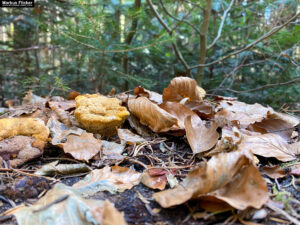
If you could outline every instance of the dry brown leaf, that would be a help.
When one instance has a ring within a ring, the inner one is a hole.
[[[138,117],[141,123],[148,126],[155,132],[166,132],[170,130],[173,125],[177,125],[177,119],[173,116],[164,110],[162,109],[157,105],[151,102],[151,101],[144,97],[140,97],[136,99],[130,99],[128,102],[128,107],[130,111],[131,112],[137,117]]]
[[[296,159],[295,154],[292,149],[290,145],[280,136],[276,134],[270,133],[266,134],[258,135],[254,136],[250,136],[244,135],[243,139],[239,146],[239,149],[244,150],[248,150],[252,152],[254,154],[265,157],[274,157],[284,162],[289,161]]]
[[[290,174],[298,176],[300,176],[300,164],[295,164],[297,165],[293,165],[291,168]]]
[[[17,167],[23,164],[28,161],[38,157],[42,155],[45,143],[39,140],[35,140],[34,138],[26,136],[13,136],[15,137],[5,139],[1,141],[0,142],[0,159],[2,159],[9,162],[10,166],[15,167]]]
[[[140,136],[135,134],[129,130],[127,129],[118,129],[118,135],[120,140],[122,144],[130,144],[128,145],[140,144],[146,141],[145,139]]]
[[[134,89],[134,94],[141,97],[145,97],[149,99],[150,100],[155,103],[160,104],[162,103],[162,95],[158,93],[151,91],[148,90],[141,86],[139,86]]]
[[[101,141],[94,138],[93,134],[91,133],[83,132],[80,136],[71,134],[67,137],[67,142],[62,144],[65,153],[69,153],[70,154],[76,159],[86,161],[86,162],[101,151],[102,146]]]
[[[35,118],[3,118],[5,119],[0,119],[0,140],[18,135],[27,136],[31,136],[39,140],[47,142],[49,134],[49,130],[48,128],[41,119]]]
[[[23,97],[22,105],[34,105],[45,106],[45,105],[47,101],[47,99],[45,98],[43,98],[32,93],[32,90],[29,90],[26,94],[24,98]]]
[[[212,104],[206,101],[187,101],[184,105],[194,112],[197,113],[200,118],[205,119],[212,119],[215,114],[214,108]]]
[[[76,127],[68,128],[62,123],[53,117],[51,117],[48,121],[47,126],[49,129],[52,137],[51,142],[52,145],[56,145],[60,147],[62,147],[62,144],[66,142],[67,140],[67,136],[70,134],[75,134],[80,136],[85,131],[81,129]]]
[[[184,121],[187,116],[197,117],[197,114],[195,113],[185,106],[179,103],[175,102],[165,102],[159,105],[159,107],[163,109],[172,115],[177,118],[178,122],[178,127],[181,129],[185,129]]]
[[[122,213],[118,212],[114,206],[108,200],[104,201],[100,200],[85,199],[80,196],[81,193],[76,190],[61,183],[57,183],[53,189],[47,192],[47,194],[40,199],[33,205],[29,206],[20,206],[10,213],[15,215],[18,223],[20,225],[45,224],[47,221],[47,224],[74,225],[82,224],[83,225],[97,224],[106,225],[125,225],[126,223]],[[59,201],[55,204],[52,204],[51,207],[43,208],[56,201]]]
[[[87,195],[92,195],[100,191],[108,191],[112,193],[121,192],[126,191],[124,190],[130,189],[134,186],[140,184],[141,174],[129,168],[117,166],[109,167],[107,166],[102,169],[98,169],[94,170],[82,180],[74,184],[73,187]]]
[[[248,207],[260,208],[268,199],[268,193],[265,181],[261,176],[259,172],[252,162],[252,155],[244,151],[236,151],[228,153],[221,153],[213,157],[206,163],[200,164],[199,168],[195,169],[189,173],[186,179],[174,189],[164,191],[156,193],[153,196],[156,201],[163,207],[165,208],[181,204],[193,198],[193,199],[205,196],[211,196],[225,202],[238,209],[242,210]]]
[[[189,143],[192,149],[194,154],[195,154],[206,151],[214,147],[218,140],[219,136],[218,132],[216,130],[218,126],[214,121],[208,129],[205,124],[198,116],[194,117],[188,116],[185,120],[186,135]]]
[[[71,121],[70,117],[69,112],[68,112],[64,109],[63,109],[61,105],[63,104],[60,102],[49,102],[49,105],[52,110],[56,113],[61,122],[65,124],[66,126],[70,126],[71,125]],[[74,106],[75,108],[75,103]]]
[[[149,137],[154,136],[154,134],[150,129],[150,128],[140,123],[138,118],[132,114],[128,117],[128,121],[130,125],[137,133],[143,137]]]
[[[167,179],[166,174],[170,172],[160,169],[153,168],[155,169],[150,169],[143,172],[142,176],[141,181],[144,185],[152,189],[164,190],[166,186],[167,182]]]
[[[75,100],[76,97],[82,94],[78,93],[80,92],[75,91],[71,91],[68,96],[68,100]]]
[[[193,79],[188,77],[175,77],[170,83],[168,87],[164,89],[163,94],[163,101],[174,101],[178,102],[187,97],[190,101],[202,101],[206,94],[205,90],[200,87],[197,86],[197,82]]]
[[[216,110],[221,110],[216,113],[215,117],[218,121],[222,118],[229,121],[233,122],[236,121],[242,128],[246,128],[247,127],[251,124],[262,121],[265,118],[269,115],[275,112],[274,111],[273,109],[269,107],[265,107],[257,103],[253,104],[247,104],[243,102],[235,101],[220,101],[218,106]]]
[[[277,166],[265,166],[261,168],[261,172],[269,177],[273,179],[276,179],[281,178],[286,176],[286,174],[284,170],[285,169],[281,169],[280,166],[276,165]]]

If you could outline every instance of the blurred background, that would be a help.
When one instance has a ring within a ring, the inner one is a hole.
[[[153,0],[46,0],[35,0],[35,8],[0,8],[0,99],[2,106],[7,99],[20,99],[30,88],[37,95],[61,95],[66,97],[71,90],[86,93],[99,92],[106,95],[113,87],[118,92],[130,90],[139,85],[152,90],[160,92],[166,87],[171,79],[177,76],[189,76],[195,78],[211,97],[215,95],[236,96],[241,100],[250,103],[259,102],[277,109],[288,106],[295,109],[300,98],[300,18],[297,14],[300,10],[299,0]]]

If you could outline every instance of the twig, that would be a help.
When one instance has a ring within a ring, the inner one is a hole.
[[[42,178],[53,181],[57,181],[56,179],[47,177],[34,174],[31,174],[23,171],[19,169],[7,168],[0,168],[0,173],[1,171],[6,172],[14,172],[22,174],[27,176],[36,177]]]
[[[223,29],[224,23],[226,19],[228,13],[232,6],[234,2],[234,0],[232,0],[230,4],[226,10],[224,12],[222,20],[219,28],[218,33],[216,37],[213,41],[207,48],[207,50],[208,50],[213,47],[218,40],[221,36],[222,31]]]
[[[277,26],[273,28],[268,32],[264,35],[260,37],[256,40],[249,44],[245,47],[241,49],[227,55],[222,57],[219,59],[209,63],[205,64],[201,64],[195,65],[190,67],[190,69],[194,69],[200,67],[204,67],[213,65],[233,56],[245,51],[252,48],[253,47],[258,43],[268,38],[279,31],[280,30],[288,24],[299,17],[300,15],[300,13],[297,13],[296,15],[292,17],[284,23],[281,25]]]
[[[295,79],[294,79],[287,82],[283,82],[274,84],[269,84],[259,87],[247,90],[241,91],[234,90],[230,89],[219,89],[221,90],[239,94],[240,93],[253,92],[261,90],[266,88],[270,88],[280,86],[286,85],[294,83],[300,82],[300,77]]]
[[[51,49],[54,48],[58,48],[58,46],[57,46],[51,45],[53,46],[33,46],[26,48],[22,48],[10,50],[6,50],[0,49],[0,53],[4,53],[17,52],[29,51],[42,49],[45,48]]]
[[[272,205],[270,202],[266,203],[266,206],[277,213],[278,213],[285,217],[293,223],[297,225],[300,225],[300,221],[299,221],[295,218],[289,215],[288,213],[281,209],[276,207],[277,206]]]

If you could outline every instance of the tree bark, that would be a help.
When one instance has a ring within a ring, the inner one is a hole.
[[[203,64],[205,63],[206,53],[207,31],[208,33],[209,20],[212,7],[212,0],[206,0],[206,5],[204,11],[203,20],[200,32],[200,49],[198,61],[198,64]],[[196,78],[198,84],[201,85],[201,84],[203,80],[203,75],[204,67],[200,67],[197,69],[197,73]]]

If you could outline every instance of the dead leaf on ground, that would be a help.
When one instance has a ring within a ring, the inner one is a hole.
[[[82,180],[74,184],[73,187],[86,195],[93,195],[98,192],[103,191],[108,191],[113,194],[117,192],[122,192],[128,189],[130,189],[134,186],[140,184],[141,174],[130,168],[115,166],[111,167],[107,166],[102,169],[97,169],[92,171]]]
[[[268,199],[268,193],[265,181],[261,176],[258,170],[252,163],[252,156],[249,152],[235,151],[228,153],[221,153],[213,157],[206,163],[200,164],[199,168],[195,169],[189,173],[186,179],[174,189],[164,191],[156,193],[153,196],[156,201],[163,207],[165,208],[181,204],[193,198],[194,199],[203,196],[211,196],[220,200],[224,201],[235,208],[242,210],[248,207],[260,208]]]
[[[62,123],[53,117],[52,117],[48,120],[47,127],[49,128],[52,139],[51,138],[51,143],[52,145],[56,145],[62,147],[64,147],[61,145],[67,141],[67,136],[71,134],[79,135],[80,136],[85,131],[77,127],[74,127],[68,128]]]
[[[187,77],[175,77],[170,83],[168,87],[164,89],[163,94],[163,101],[174,101],[178,102],[187,97],[189,101],[202,101],[206,94],[205,90],[197,85],[197,83],[194,79]]]
[[[34,174],[42,176],[53,176],[58,174],[61,175],[67,175],[72,174],[89,172],[91,170],[85,163],[77,164],[59,164],[59,161],[56,161],[52,162],[42,166],[40,169],[36,170]]]
[[[209,128],[207,128],[205,123],[198,116],[194,117],[188,116],[185,120],[186,135],[189,143],[192,149],[194,154],[200,153],[208,150],[215,146],[218,140],[219,136],[218,132],[216,130],[218,126],[214,121]]]
[[[116,154],[121,155],[124,150],[125,146],[125,144],[120,144],[113,142],[111,142],[103,140],[101,141],[102,143],[102,153],[105,155]]]
[[[295,164],[297,165],[293,165],[291,168],[290,174],[293,175],[300,176],[300,164]]]
[[[185,106],[179,103],[175,102],[165,102],[159,105],[159,107],[163,109],[172,115],[176,118],[177,118],[178,124],[178,128],[183,129],[185,129],[185,126],[184,121],[187,116],[198,117],[197,114]]]
[[[33,94],[32,90],[29,90],[26,94],[24,98],[23,97],[22,105],[36,105],[45,106],[45,105],[47,101],[47,99],[36,95],[34,94]]]
[[[80,224],[85,225],[95,224],[110,225],[125,225],[126,223],[122,213],[119,212],[108,200],[104,201],[100,200],[85,199],[80,196],[81,193],[76,190],[61,183],[57,183],[52,190],[48,191],[46,195],[40,199],[33,205],[29,206],[22,206],[17,208],[10,213],[15,215],[19,225],[45,224],[76,225]],[[48,205],[52,203],[55,204]]]
[[[138,117],[141,123],[148,126],[155,132],[165,132],[169,131],[172,127],[173,125],[177,125],[177,119],[172,115],[167,112],[154,103],[153,103],[148,99],[144,97],[140,97],[136,99],[132,99],[128,101],[128,107],[130,111],[131,112],[137,117]]]
[[[232,122],[237,121],[239,125],[243,128],[245,128],[252,124],[256,122],[260,122],[270,114],[274,113],[273,109],[269,107],[265,107],[257,103],[253,104],[247,104],[243,102],[235,101],[224,101],[219,101],[219,105],[216,110],[221,110],[216,113],[215,118],[218,119],[224,118],[225,119]]]
[[[28,161],[38,157],[42,155],[45,143],[39,140],[37,140],[31,137],[25,136],[13,136],[15,137],[5,139],[1,141],[0,142],[0,159],[2,159],[9,162],[10,166],[14,167],[14,168],[19,166],[23,164]]]
[[[239,149],[244,150],[248,150],[252,152],[254,154],[265,157],[274,157],[281,161],[285,161],[283,162],[290,161],[296,159],[295,154],[292,149],[290,145],[287,142],[287,141],[280,136],[276,134],[271,133],[267,133],[267,134],[258,135],[254,136],[250,136],[244,135],[243,139],[239,146]]]
[[[278,165],[274,165],[276,166],[265,166],[261,168],[262,173],[273,179],[276,179],[285,177],[286,175],[285,171]]]
[[[90,159],[101,151],[102,145],[101,141],[94,138],[93,134],[91,133],[83,132],[80,136],[71,134],[67,137],[67,142],[62,144],[64,152],[67,153],[71,154],[75,159],[82,160],[88,162]]]
[[[140,144],[144,142],[146,142],[146,140],[140,136],[134,133],[127,129],[119,129],[117,130],[119,138],[121,142],[121,144],[130,144],[128,145]]]
[[[132,114],[127,118],[129,119],[127,119],[130,125],[137,133],[143,137],[149,137],[154,136],[154,134],[149,127],[146,126],[140,123],[138,118]]]
[[[63,122],[66,126],[70,126],[71,124],[71,120],[69,112],[67,110],[74,108],[74,110],[76,105],[75,101],[70,101],[56,102],[50,101],[49,104],[50,108],[56,113],[61,122]]]
[[[153,168],[154,169],[145,170],[142,175],[141,182],[146,186],[152,189],[164,190],[168,181],[166,175],[166,174],[170,173],[169,171],[161,169]]]
[[[185,106],[194,112],[197,113],[200,118],[205,119],[209,119],[213,118],[215,114],[214,107],[212,104],[206,101],[186,101],[188,102],[184,103]]]
[[[148,90],[141,86],[139,86],[134,89],[134,94],[141,97],[145,97],[149,99],[151,101],[155,103],[160,104],[162,103],[162,95],[158,93],[151,91]]]

